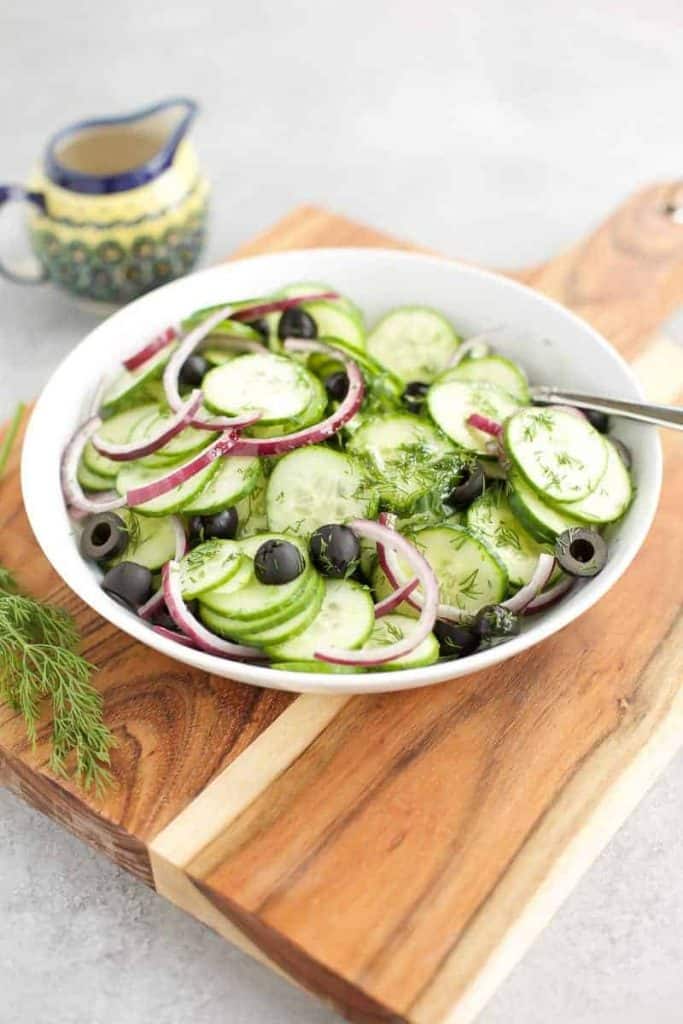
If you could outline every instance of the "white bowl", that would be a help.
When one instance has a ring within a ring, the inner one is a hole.
[[[625,519],[611,532],[609,561],[600,576],[581,584],[553,608],[524,622],[522,633],[512,641],[458,661],[445,662],[414,670],[343,675],[275,671],[266,667],[235,663],[173,643],[104,595],[93,568],[81,559],[60,491],[59,470],[61,451],[84,415],[101,376],[111,371],[145,339],[199,307],[269,293],[295,280],[326,280],[358,302],[371,324],[393,306],[419,303],[441,309],[465,337],[502,324],[495,336],[496,347],[522,364],[533,382],[545,382],[589,392],[604,391],[629,400],[643,397],[632,370],[595,330],[556,303],[508,279],[480,269],[424,255],[385,250],[344,248],[304,250],[245,259],[197,273],[158,289],[114,314],[89,334],[61,364],[39,398],[29,424],[22,456],[22,491],[29,520],[43,552],[70,588],[99,614],[141,642],[187,665],[254,685],[287,690],[344,693],[376,692],[424,686],[478,671],[508,659],[552,635],[585,612],[614,585],[641,547],[655,514],[661,483],[661,450],[655,429],[621,421],[614,432],[633,450],[636,497]]]

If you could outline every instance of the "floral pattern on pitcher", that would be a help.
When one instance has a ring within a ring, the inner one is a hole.
[[[55,135],[48,145],[42,165],[32,175],[26,188],[15,186],[0,187],[0,203],[17,200],[29,203],[28,230],[39,265],[38,274],[21,274],[0,263],[0,270],[9,279],[29,284],[49,279],[74,295],[110,305],[121,304],[191,271],[199,259],[205,238],[209,187],[186,135],[197,111],[192,100],[173,99],[127,116],[79,123]]]

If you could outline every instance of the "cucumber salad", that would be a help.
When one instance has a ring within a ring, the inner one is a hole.
[[[606,417],[565,406],[532,404],[524,370],[481,338],[463,341],[447,318],[434,309],[411,305],[391,311],[368,331],[362,313],[350,299],[325,285],[302,282],[271,296],[198,310],[143,345],[99,388],[91,414],[71,438],[62,459],[62,487],[84,558],[100,567],[102,589],[168,639],[228,659],[261,661],[275,670],[350,672],[407,669],[468,655],[517,635],[522,616],[538,613],[560,600],[579,579],[599,574],[609,556],[602,530],[625,514],[633,494],[628,450],[608,434]]]

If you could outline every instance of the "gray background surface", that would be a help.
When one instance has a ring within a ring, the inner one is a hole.
[[[302,201],[317,201],[448,253],[504,267],[543,259],[581,234],[638,184],[682,174],[681,125],[683,6],[676,0],[577,3],[483,0],[470,4],[363,0],[269,3],[142,3],[8,2],[1,13],[0,180],[22,180],[50,131],[83,116],[117,112],[175,93],[193,94],[204,104],[194,136],[215,189],[209,263]],[[322,1024],[339,1018],[259,967],[6,793],[0,791],[0,1023],[107,1024]],[[682,1019],[683,858],[680,808],[683,760],[678,759],[627,823],[481,1017],[483,1024],[674,1024]],[[21,289],[0,282],[0,416],[20,397],[31,397],[95,320],[53,289]],[[11,226],[4,215],[0,251],[6,254]]]

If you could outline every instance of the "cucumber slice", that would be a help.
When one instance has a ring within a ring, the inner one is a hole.
[[[308,281],[293,283],[281,289],[277,294],[286,297],[294,297],[319,293],[333,292],[337,290],[332,285],[321,282],[312,282]],[[339,307],[356,319],[362,329],[364,327],[364,319],[362,311],[351,299],[343,295],[334,300],[325,300]],[[304,304],[303,308],[307,310],[310,304]]]
[[[202,604],[215,615],[220,615],[222,634],[240,642],[251,643],[254,636],[271,629],[282,628],[283,624],[299,616],[316,597],[320,578],[315,572],[310,572],[305,583],[292,599],[281,605],[268,609],[266,613],[246,620],[234,617],[216,609],[210,602],[202,598]]]
[[[217,348],[206,348],[201,350],[201,355],[213,366],[220,366],[233,360],[237,356],[237,351],[233,352]]]
[[[469,452],[485,457],[490,455],[487,445],[492,441],[490,436],[468,425],[467,420],[473,414],[477,413],[501,423],[518,410],[521,403],[512,395],[493,384],[482,381],[467,381],[452,379],[444,379],[433,384],[428,394],[427,402],[430,415],[443,432],[458,445]]]
[[[629,473],[615,447],[607,436],[605,440],[608,452],[605,472],[595,490],[581,500],[563,504],[557,504],[557,508],[563,513],[583,522],[590,523],[603,524],[615,522],[624,515],[633,498],[633,486]]]
[[[270,616],[267,623],[257,628],[258,623],[251,629],[252,622],[247,624],[221,615],[206,606],[202,607],[200,613],[204,622],[219,635],[245,643],[263,646],[267,644],[279,643],[299,635],[316,617],[321,606],[325,591],[324,582],[320,576],[311,575],[311,586],[307,588],[296,605],[285,609],[286,615],[281,611],[275,617]]]
[[[471,531],[481,538],[490,550],[494,551],[507,570],[510,585],[516,588],[524,585],[530,580],[536,567],[539,555],[545,551],[550,551],[549,545],[543,545],[527,532],[515,515],[510,505],[504,485],[493,485],[471,504],[467,512],[467,525]]]
[[[573,526],[582,525],[579,520],[544,501],[528,483],[521,474],[513,469],[510,474],[509,480],[511,488],[508,498],[510,506],[516,517],[529,533],[538,540],[553,542],[560,533]]]
[[[237,502],[236,507],[238,522],[237,537],[242,540],[261,533],[268,532],[268,520],[266,510],[266,492],[267,482],[265,476],[262,472],[256,482],[254,490],[244,498]]]
[[[289,614],[289,610],[310,581],[309,577],[313,572],[308,557],[307,545],[291,535],[286,536],[270,533],[257,535],[241,542],[242,551],[252,560],[261,544],[268,540],[274,539],[285,540],[298,545],[304,559],[305,569],[298,577],[288,583],[277,585],[262,584],[252,571],[249,581],[238,591],[226,591],[219,586],[203,595],[203,603],[213,610],[221,613],[225,616],[243,621],[263,619],[273,613],[284,612],[284,618]]]
[[[364,646],[369,649],[379,647],[388,646],[401,640],[415,631],[417,624],[415,619],[396,613],[390,613],[376,620],[371,634]],[[439,644],[434,634],[431,633],[409,654],[372,667],[377,670],[382,671],[422,667],[432,664],[439,659]]]
[[[320,422],[324,417],[328,401],[327,394],[323,385],[317,377],[311,374],[310,381],[312,389],[312,395],[309,403],[305,410],[298,416],[281,423],[261,427],[260,421],[249,428],[248,432],[252,437],[265,438],[293,433]]]
[[[392,593],[394,588],[390,583],[378,561],[372,571],[371,580],[372,588],[376,602],[382,601]],[[420,613],[405,601],[397,606],[396,611],[403,616],[417,619]]]
[[[210,432],[192,427],[186,427],[162,447],[158,449],[148,456],[139,460],[142,465],[163,465],[185,460],[203,448],[218,436],[218,432]],[[159,434],[174,414],[169,411],[157,409],[153,414],[143,417],[133,426],[129,438],[131,442],[143,443],[155,435]]]
[[[381,502],[396,512],[408,512],[418,500],[443,484],[444,460],[457,454],[451,442],[430,423],[409,414],[370,417],[355,431],[347,445],[347,450],[368,460],[373,478],[377,484]],[[451,465],[448,472],[452,479],[456,467]]]
[[[81,459],[77,473],[77,479],[80,484],[86,491],[97,492],[102,492],[111,491],[115,485],[115,479],[110,476],[102,476],[92,471],[85,463],[84,459]]]
[[[206,591],[222,585],[233,579],[245,560],[239,544],[235,541],[218,539],[210,539],[187,553],[180,562],[182,596],[187,600],[192,600]]]
[[[116,512],[125,522],[129,532],[129,540],[126,549],[107,564],[112,566],[124,561],[137,563],[155,572],[176,555],[176,535],[172,521],[166,517],[153,519],[137,514],[131,510],[125,508]]]
[[[209,371],[204,378],[203,383],[206,404],[215,412],[237,415],[260,412],[262,424],[280,423],[301,415],[311,403],[317,390],[314,377],[303,367],[287,357],[268,352],[241,355],[230,362]]]
[[[233,456],[229,454],[220,460],[220,467],[203,489],[184,505],[183,512],[187,515],[210,515],[232,506],[252,492],[258,484],[261,472],[260,458],[252,456]]]
[[[173,350],[177,346],[169,345],[161,350],[134,371],[123,369],[113,381],[106,390],[102,398],[101,408],[105,415],[112,414],[131,404],[137,397],[144,393],[147,385],[160,378]]]
[[[506,450],[521,473],[540,495],[552,501],[569,502],[584,498],[596,488],[606,470],[608,450],[603,436],[595,430],[586,418],[560,409],[532,407],[517,412],[505,424],[504,437]]]
[[[345,342],[353,349],[359,351],[364,351],[366,347],[366,338],[363,323],[358,317],[345,309],[335,301],[323,300],[312,303],[308,303],[303,306],[304,310],[316,321],[318,337],[328,337],[337,338]]]
[[[412,535],[411,540],[423,554],[436,574],[439,584],[440,602],[455,606],[464,612],[474,614],[483,606],[497,603],[505,597],[508,587],[507,573],[503,564],[494,552],[481,540],[464,527],[443,525],[420,530]],[[406,565],[400,563],[401,579],[409,579],[410,568]]]
[[[115,444],[125,443],[130,440],[132,432],[139,422],[155,414],[158,410],[158,406],[152,404],[140,405],[114,415],[105,421],[97,432],[102,439]],[[96,450],[92,442],[88,442],[83,453],[83,461],[93,473],[103,476],[116,477],[121,467],[121,464],[102,455]]]
[[[280,644],[269,646],[266,651],[276,660],[312,660],[316,649],[333,646],[348,649],[360,648],[370,634],[374,624],[374,606],[369,590],[353,580],[325,580],[325,593],[320,611],[311,624],[300,634]]]
[[[439,313],[429,308],[415,306],[396,309],[383,318],[370,333],[367,345],[369,353],[406,383],[413,381],[432,382],[445,369],[460,344],[460,339],[449,321]]]
[[[300,536],[308,536],[319,526],[329,523],[342,523],[356,517],[374,516],[377,506],[376,497],[372,487],[365,478],[358,463],[348,455],[323,446],[309,446],[294,451],[282,457],[276,465],[269,479],[266,494],[266,506],[269,528],[276,532],[292,532]]]
[[[213,462],[183,483],[162,495],[136,507],[135,511],[141,515],[158,516],[173,514],[184,510],[184,506],[192,500],[208,483],[214,474],[218,471],[221,460],[216,458]],[[120,494],[126,495],[129,490],[150,483],[163,477],[169,472],[169,468],[154,468],[142,466],[138,463],[130,463],[121,469],[116,479],[116,488]]]
[[[457,367],[447,371],[442,379],[476,380],[483,381],[493,384],[517,398],[520,402],[525,403],[529,401],[529,390],[526,376],[520,367],[510,359],[497,355],[475,358],[466,358]]]

